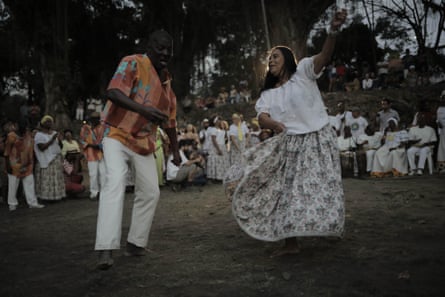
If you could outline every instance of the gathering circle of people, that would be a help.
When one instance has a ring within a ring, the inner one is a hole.
[[[297,61],[291,49],[282,45],[271,49],[264,84],[255,103],[256,117],[246,120],[241,112],[234,112],[229,119],[213,112],[199,123],[189,123],[179,126],[176,119],[177,103],[167,66],[172,56],[172,37],[163,29],[150,34],[145,53],[126,56],[120,62],[107,88],[107,101],[104,107],[101,99],[89,99],[85,114],[85,102],[78,100],[75,118],[81,123],[78,135],[71,128],[60,132],[54,129],[55,119],[50,115],[43,115],[36,126],[12,122],[4,124],[5,137],[1,144],[7,176],[7,202],[11,213],[18,208],[18,189],[21,182],[28,208],[44,208],[49,202],[71,197],[85,197],[99,202],[95,246],[98,256],[97,269],[107,270],[114,265],[113,251],[120,249],[123,206],[126,191],[134,191],[134,204],[124,255],[137,257],[145,255],[156,207],[160,197],[160,187],[167,185],[175,192],[197,189],[209,183],[222,184],[232,205],[233,215],[242,230],[255,239],[266,241],[284,240],[284,246],[273,252],[272,256],[299,253],[301,247],[298,238],[304,236],[341,236],[344,230],[345,215],[342,175],[374,177],[424,175],[426,168],[432,174],[436,156],[438,172],[445,173],[445,89],[441,94],[437,113],[433,115],[419,110],[406,128],[388,98],[382,98],[380,110],[374,119],[365,119],[359,106],[348,107],[341,101],[335,115],[328,115],[317,82],[334,51],[336,33],[346,20],[346,11],[339,11],[334,16],[322,50],[317,54]],[[242,97],[233,85],[229,92],[222,88],[218,101],[233,104],[251,100],[247,84],[242,82]],[[338,83],[339,68],[335,71],[326,67],[334,85]],[[82,173],[88,171],[89,189],[85,189]],[[355,90],[361,87],[357,78],[347,89]],[[372,82],[363,81],[362,88],[367,89]]]

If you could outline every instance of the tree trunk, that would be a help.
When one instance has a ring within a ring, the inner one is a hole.
[[[44,113],[52,116],[55,119],[54,128],[58,130],[62,130],[72,126],[72,122],[68,112],[68,102],[65,91],[66,89],[66,73],[59,70],[53,63],[47,62],[47,60],[42,54],[41,59],[42,68],[41,66],[45,98],[43,98],[44,104]]]
[[[328,7],[335,2],[332,0],[319,0],[307,1],[301,0],[295,1],[291,0],[275,1],[270,0],[265,2],[266,9],[272,46],[279,45],[285,45],[289,47],[296,53],[297,60],[307,55],[307,40],[312,27],[318,20],[321,15]]]

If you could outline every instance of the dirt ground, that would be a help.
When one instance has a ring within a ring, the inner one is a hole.
[[[437,297],[445,295],[445,176],[431,176],[381,179],[344,179],[346,201],[346,229],[343,239],[325,238],[303,238],[301,254],[270,259],[269,253],[283,243],[260,242],[250,238],[239,229],[232,216],[229,202],[225,199],[222,185],[214,184],[177,193],[163,187],[150,239],[148,256],[140,258],[127,258],[120,252],[115,252],[115,265],[108,271],[95,270],[96,255],[93,251],[97,210],[97,203],[85,198],[71,199],[47,205],[44,209],[27,209],[23,200],[18,211],[9,212],[5,204],[0,205],[0,297],[75,296],[149,297],[176,296],[244,296],[346,296]],[[128,231],[133,194],[127,194],[123,225],[123,244]]]

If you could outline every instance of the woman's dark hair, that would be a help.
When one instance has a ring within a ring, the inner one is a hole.
[[[279,49],[282,54],[284,58],[284,63],[283,68],[284,66],[285,75],[289,78],[296,72],[297,66],[296,59],[294,54],[290,48],[285,46],[277,46],[273,48],[272,48],[270,52],[271,54],[274,50]],[[272,75],[269,70],[268,71],[265,78],[263,87],[260,92],[260,93],[264,91],[275,87],[278,82],[280,78]]]
[[[70,129],[65,129],[63,134],[65,135],[68,131],[69,132],[73,135],[73,131]]]

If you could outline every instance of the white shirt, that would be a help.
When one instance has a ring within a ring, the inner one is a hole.
[[[209,141],[208,136],[209,138],[207,130],[209,129],[208,127],[206,131],[205,129],[202,129],[199,133],[199,137],[200,139],[204,138],[204,140],[201,145],[202,150],[204,151],[208,151],[210,143],[210,139]]]
[[[388,120],[393,117],[398,121],[400,121],[400,119],[399,115],[397,111],[393,109],[389,109],[386,113],[384,110],[382,110],[377,113],[380,130],[380,132],[384,132],[384,131],[388,125]]]
[[[229,128],[229,135],[231,136],[235,136],[236,139],[239,135],[238,134],[238,126],[234,124],[231,124]],[[245,124],[241,124],[240,126],[242,131],[243,139],[244,140],[246,139],[246,135],[250,132]]]
[[[365,134],[365,130],[368,125],[368,123],[366,119],[364,117],[360,116],[356,118],[352,117],[345,120],[345,125],[350,127],[351,129],[351,133],[354,138],[358,138],[360,135]]]
[[[367,79],[363,79],[362,82],[362,89],[365,90],[371,89],[373,85],[373,79],[369,78]]]
[[[47,168],[51,162],[55,159],[56,156],[61,154],[61,150],[57,138],[46,150],[42,151],[38,148],[38,144],[42,143],[46,143],[51,140],[51,138],[58,132],[54,131],[52,132],[54,133],[48,134],[41,132],[37,132],[34,138],[35,143],[34,146],[34,151],[41,168]]]
[[[334,126],[337,131],[340,131],[340,135],[344,136],[344,130],[345,122],[348,120],[353,118],[352,116],[352,112],[348,111],[343,111],[345,112],[336,114],[335,119],[336,117],[336,122],[335,126]]]
[[[418,145],[422,145],[426,143],[433,142],[437,141],[436,133],[435,133],[434,129],[428,126],[424,126],[423,128],[417,127],[419,126],[415,126],[410,128],[409,133],[410,140],[421,140],[413,145],[415,146]]]
[[[210,141],[213,147],[212,136],[214,136],[216,137],[216,141],[219,147],[220,147],[225,145],[225,131],[217,128],[215,127],[209,127],[207,131],[207,132],[209,139],[209,143]]]
[[[381,145],[381,141],[383,134],[379,132],[375,132],[374,135],[368,136],[370,135],[364,134],[360,135],[358,138],[357,143],[359,144],[363,144],[366,140],[368,143],[363,145],[363,148],[366,150],[374,150],[378,149]]]
[[[353,138],[352,137],[346,138],[342,137],[344,136],[339,136],[337,140],[338,140],[338,146],[340,151],[348,151],[352,149],[352,148],[356,148],[356,144]]]
[[[179,170],[180,166],[176,166],[172,161],[173,160],[173,156],[171,153],[169,157],[168,157],[166,173],[166,179],[169,181],[174,180],[176,177]],[[179,152],[181,159],[181,166],[187,162],[188,160],[183,151],[180,148]]]
[[[315,74],[314,70],[313,57],[302,59],[297,66],[297,70],[287,82],[279,87],[263,91],[256,104],[255,108],[258,114],[265,113],[269,114],[273,120],[283,123],[287,129],[288,135],[304,134],[319,130],[329,123],[329,119],[319,90],[317,84],[316,79],[320,77],[322,73]]]

